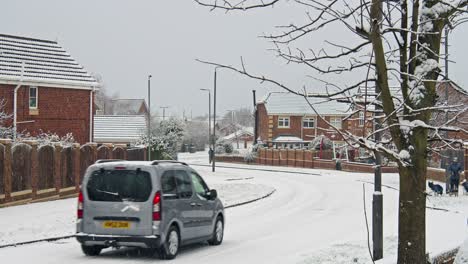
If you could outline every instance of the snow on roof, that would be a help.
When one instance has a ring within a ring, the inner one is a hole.
[[[144,104],[146,108],[146,103],[144,99],[114,99],[116,100],[112,100],[112,113],[115,115],[131,115],[142,114],[141,112],[140,114],[140,109]]]
[[[243,127],[242,129],[238,130],[235,132],[228,135],[224,137],[223,138],[223,139],[228,140],[232,140],[236,138],[236,136],[238,137],[246,135],[249,136],[253,136],[254,134],[253,127]]]
[[[279,136],[272,140],[272,142],[304,142],[304,140],[298,137],[294,136]]]
[[[94,118],[94,141],[98,143],[129,143],[135,141],[140,138],[140,136],[146,133],[147,126],[146,121],[146,117],[143,115],[95,115]]]
[[[279,115],[283,114],[294,115],[317,115],[314,111],[309,105],[305,99],[301,96],[296,95],[292,93],[278,92],[271,92],[265,96],[263,101],[265,105],[268,114]],[[335,101],[330,101],[326,98],[316,98],[310,97],[308,99],[320,115],[345,115],[349,112],[349,108],[348,104],[344,103],[340,103]]]
[[[71,88],[90,88],[99,86],[97,80],[93,77],[68,53],[54,41],[37,39],[15,36],[0,34],[0,83],[7,83],[15,84],[21,82],[33,85],[33,84],[50,85],[52,88],[57,86]]]

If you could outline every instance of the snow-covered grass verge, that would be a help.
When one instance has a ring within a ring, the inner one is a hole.
[[[458,197],[449,196],[445,194],[442,196],[428,196],[426,206],[426,248],[428,254],[431,260],[445,253],[450,252],[459,247],[461,242],[468,237],[468,195],[464,195],[460,192]],[[298,263],[302,264],[320,263],[323,264],[353,263],[360,264],[372,264],[367,241],[349,241],[344,237],[343,242],[324,248],[316,250],[309,254],[305,255],[303,261]],[[398,219],[385,217],[385,213],[389,208],[389,192],[398,192],[398,175],[394,174],[386,174],[383,180],[384,186],[384,254],[384,258],[374,263],[380,264],[392,264],[397,263],[397,252],[398,248],[397,227]],[[454,263],[468,263],[468,240],[463,244],[467,249],[460,248],[465,251],[459,253],[458,260]],[[372,252],[372,231],[371,204],[368,201],[366,205],[368,217],[370,233],[370,248]],[[366,200],[371,201],[372,191],[366,194]],[[447,239],[447,233],[454,234],[458,234],[450,239]],[[395,209],[397,211],[397,203],[394,203]],[[428,194],[433,192],[429,189],[427,189]]]
[[[35,240],[72,235],[75,233],[76,212],[76,197],[68,199],[9,207],[0,209],[0,246],[10,244],[18,243]],[[274,191],[274,188],[264,185],[237,181],[234,183],[227,181],[223,178],[214,178],[209,176],[205,177],[210,187],[217,190],[220,198],[225,206],[231,206],[244,203],[264,197]]]

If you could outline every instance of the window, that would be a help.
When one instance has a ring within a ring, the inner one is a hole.
[[[330,124],[336,128],[341,129],[342,127],[342,119],[339,117],[331,117],[330,120]]]
[[[37,91],[37,87],[32,87],[32,85],[29,89],[29,108],[37,109],[37,102],[38,96]]]
[[[190,183],[190,179],[186,172],[182,170],[171,170],[164,172],[161,178],[161,189],[165,199],[189,198],[192,197],[193,191]]]
[[[161,178],[161,188],[165,199],[175,199],[178,197],[176,181],[174,176],[173,171],[165,171]]]
[[[359,125],[360,127],[364,126],[364,112],[360,111],[362,112],[359,112]]]
[[[314,128],[315,126],[315,119],[313,118],[303,118],[303,127],[306,128]]]
[[[206,184],[201,177],[197,174],[193,172],[190,172],[191,176],[192,182],[194,186],[195,192],[200,196],[204,198],[207,198],[207,194],[209,191],[209,189]]]
[[[288,128],[290,127],[289,122],[290,124],[290,120],[289,117],[279,117],[278,120],[278,128]]]
[[[90,200],[107,202],[124,201],[143,202],[149,199],[152,188],[150,173],[139,170],[99,170],[93,172],[87,184],[87,190]]]
[[[178,196],[181,198],[188,198],[192,197],[193,192],[189,177],[185,171],[179,170],[175,170],[174,172],[177,188]]]

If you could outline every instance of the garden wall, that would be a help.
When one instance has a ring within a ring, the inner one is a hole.
[[[329,153],[321,153],[322,159],[319,158],[320,154],[319,151],[307,150],[281,149],[272,149],[260,148],[257,157],[254,163],[261,165],[274,166],[283,166],[307,168],[327,169],[336,170],[336,161],[329,159],[323,159],[323,157],[330,157]],[[372,173],[374,172],[374,165],[364,163],[341,161],[341,170],[353,172]],[[434,168],[428,167],[427,172],[427,179],[444,182],[446,178],[444,169]],[[238,156],[216,156],[216,161],[224,162],[245,163],[243,158]],[[398,167],[385,166],[381,168],[383,173],[398,173]],[[465,149],[465,168],[468,168],[468,149]],[[462,172],[461,176],[462,180],[467,173]]]

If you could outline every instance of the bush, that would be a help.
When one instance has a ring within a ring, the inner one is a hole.
[[[234,148],[233,147],[232,143],[227,143],[223,144],[223,145],[225,152],[225,153],[229,154],[233,153]]]
[[[224,146],[222,146],[218,145],[217,147],[216,145],[215,153],[218,154],[224,154],[226,153],[225,150]]]
[[[256,156],[256,152],[249,152],[245,155],[244,160],[245,162],[250,163],[255,161],[257,154]]]

